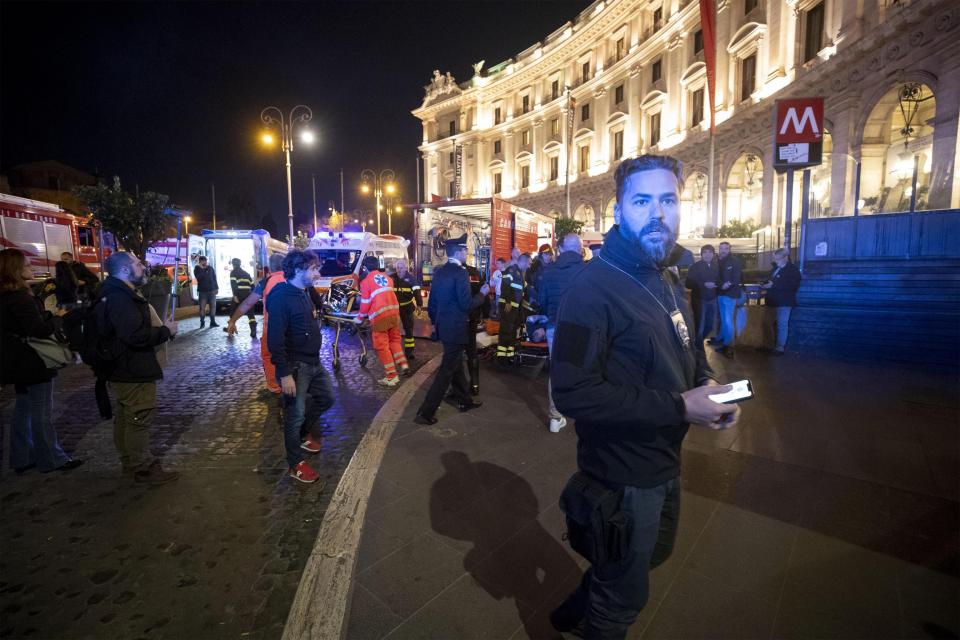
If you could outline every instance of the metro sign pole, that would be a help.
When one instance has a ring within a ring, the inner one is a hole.
[[[778,99],[775,106],[774,151],[774,170],[787,173],[784,242],[784,247],[789,251],[791,247],[793,192],[793,171],[799,168],[804,169],[804,197],[802,205],[802,222],[806,221],[809,204],[807,197],[809,193],[809,167],[820,165],[822,161],[824,118],[823,97]]]

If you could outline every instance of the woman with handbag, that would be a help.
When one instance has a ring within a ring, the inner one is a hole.
[[[16,391],[16,401],[12,420],[10,464],[19,474],[35,466],[42,472],[74,469],[82,464],[82,460],[70,458],[61,448],[51,420],[54,370],[48,369],[43,357],[29,344],[28,339],[48,339],[55,331],[51,314],[43,310],[27,283],[32,274],[23,254],[15,249],[0,250],[0,334],[3,338],[0,353],[0,384],[14,384]]]

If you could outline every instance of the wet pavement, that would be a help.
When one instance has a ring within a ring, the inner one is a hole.
[[[725,380],[752,379],[757,398],[743,404],[742,422],[725,432],[692,427],[684,443],[682,505],[677,544],[670,559],[651,573],[651,599],[627,637],[659,639],[756,638],[798,639],[957,638],[960,633],[960,507],[958,503],[959,413],[956,378],[896,368],[846,364],[793,354],[776,359],[744,349],[734,360],[714,359]],[[421,395],[413,397],[387,448],[369,500],[354,576],[352,604],[344,637],[354,640],[381,638],[559,638],[546,617],[578,583],[586,564],[564,541],[565,525],[557,501],[565,483],[576,467],[576,436],[571,426],[554,435],[547,430],[546,376],[529,369],[504,372],[488,366],[482,376],[483,407],[463,415],[444,404],[435,426],[417,426],[411,420]]]
[[[67,473],[15,475],[6,468],[0,482],[0,638],[279,638],[305,561],[333,490],[371,420],[391,392],[375,386],[383,371],[371,351],[367,369],[359,367],[356,337],[344,337],[341,342],[342,368],[333,376],[338,402],[323,418],[323,452],[310,458],[322,479],[314,485],[303,485],[286,478],[277,401],[265,393],[258,346],[241,326],[241,336],[231,340],[219,329],[200,330],[196,318],[180,322],[180,335],[169,347],[164,381],[160,384],[151,444],[166,466],[181,472],[179,481],[152,489],[122,478],[113,446],[111,423],[98,418],[89,371],[81,366],[64,369],[55,381],[54,418],[65,451],[86,461],[82,467]],[[0,398],[4,429],[9,423],[13,389],[4,389]],[[435,344],[421,340],[415,367],[439,350]],[[325,329],[324,362],[329,368],[331,333]]]

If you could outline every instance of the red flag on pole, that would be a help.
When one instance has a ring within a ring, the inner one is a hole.
[[[715,132],[715,104],[716,82],[716,19],[715,0],[699,0],[701,20],[701,27],[703,34],[704,55],[706,67],[706,71],[710,117],[710,131]]]

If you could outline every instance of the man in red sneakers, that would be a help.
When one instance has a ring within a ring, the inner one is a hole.
[[[385,370],[385,377],[377,381],[379,385],[390,388],[398,385],[399,379],[398,372],[405,375],[410,371],[403,349],[400,328],[400,315],[398,299],[395,293],[393,279],[382,270],[378,257],[369,256],[364,259],[364,268],[368,273],[360,285],[361,302],[357,321],[367,320],[371,323],[373,346]]]
[[[267,329],[268,348],[283,395],[284,405],[284,441],[290,477],[307,484],[314,482],[320,477],[303,459],[303,450],[314,454],[320,450],[319,435],[315,430],[319,416],[335,403],[331,378],[320,362],[319,355],[322,339],[316,307],[305,290],[319,277],[318,259],[314,253],[294,250],[285,257],[282,264],[285,281],[275,285],[266,301],[270,319]],[[309,432],[307,439],[302,441],[303,430]]]

